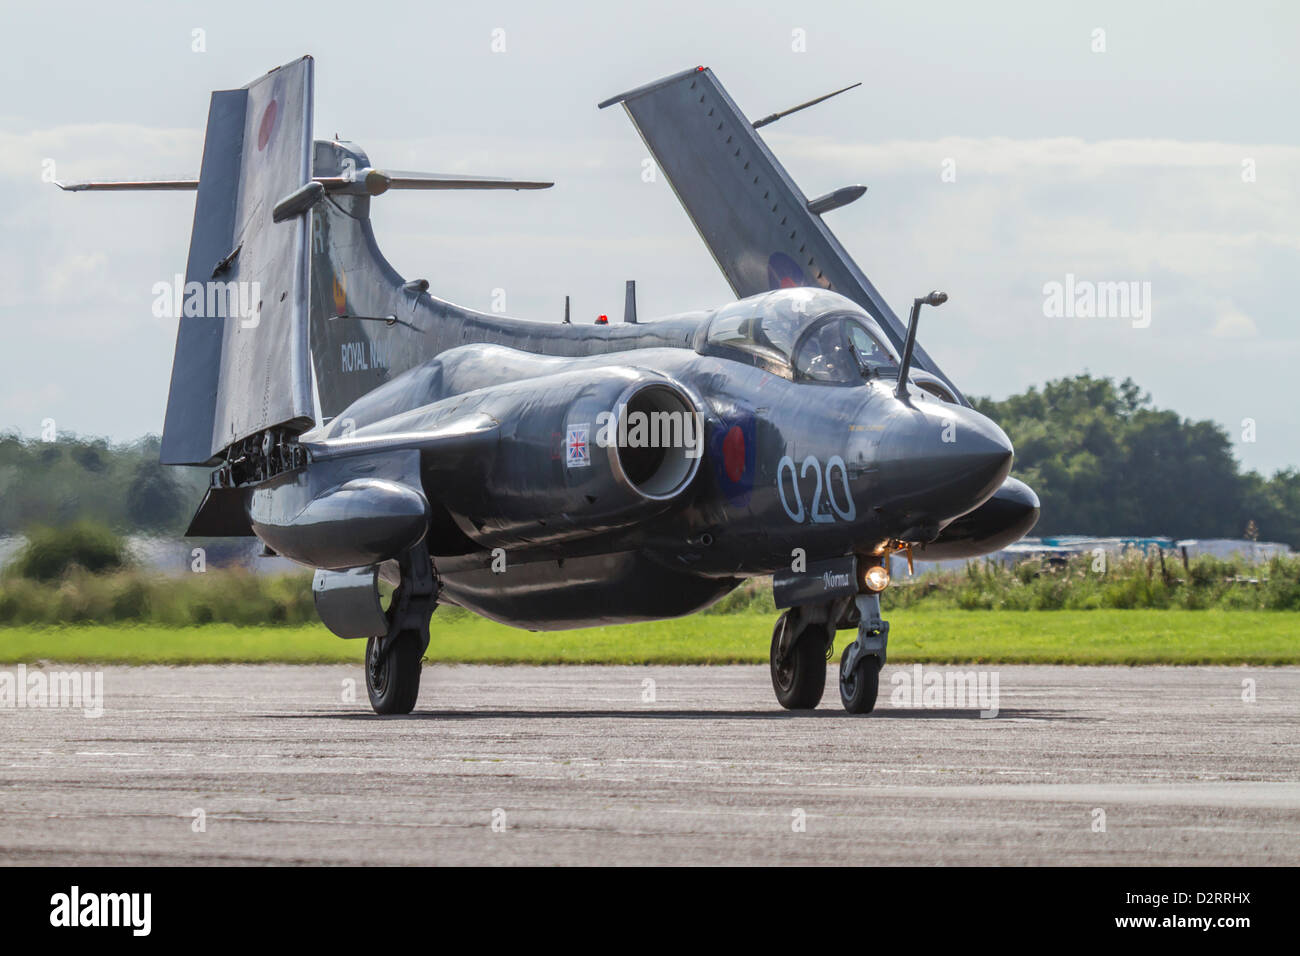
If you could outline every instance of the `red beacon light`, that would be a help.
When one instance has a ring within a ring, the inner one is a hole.
[[[594,324],[601,325],[607,325],[609,321],[607,315],[602,314],[597,317]]]

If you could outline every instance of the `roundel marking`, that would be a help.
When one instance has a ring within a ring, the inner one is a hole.
[[[346,282],[345,277],[336,271],[333,276],[332,289],[332,296],[336,315],[347,315]]]
[[[808,285],[807,279],[801,267],[789,256],[780,252],[774,252],[768,260],[767,273],[768,285],[771,290],[800,287]]]
[[[746,454],[745,437],[743,431],[738,425],[734,425],[730,429],[724,439],[723,448],[724,470],[729,480],[734,483],[740,481],[745,471]]]
[[[278,108],[277,100],[272,99],[265,108],[261,120],[258,135],[258,151],[264,150],[270,141],[275,130]]]

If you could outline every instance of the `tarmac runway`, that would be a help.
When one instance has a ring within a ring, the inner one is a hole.
[[[935,673],[997,677],[997,716],[982,718],[979,702],[901,697],[917,676],[914,668],[889,666],[883,671],[877,711],[853,718],[841,710],[832,668],[821,710],[788,714],[775,703],[766,667],[428,667],[417,713],[402,719],[371,715],[359,666],[260,666],[105,668],[102,717],[67,708],[0,706],[0,863],[11,865],[204,864],[1296,864],[1300,862],[1300,669],[1195,668],[935,667]]]

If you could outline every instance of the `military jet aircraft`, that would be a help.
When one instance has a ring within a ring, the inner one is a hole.
[[[750,123],[707,68],[691,69],[606,101],[624,106],[738,297],[716,308],[640,322],[631,285],[622,324],[526,321],[473,311],[434,297],[425,279],[405,280],[383,259],[368,219],[371,200],[393,189],[542,189],[551,183],[381,170],[356,143],[313,139],[313,60],[305,56],[238,89],[212,93],[200,175],[190,180],[60,183],[64,189],[194,189],[196,206],[162,445],[164,464],[212,466],[211,483],[188,530],[194,536],[257,536],[267,551],[313,568],[315,604],[326,627],[342,638],[367,638],[365,675],[376,713],[407,714],[416,704],[431,615],[439,603],[454,604],[515,627],[543,630],[672,618],[702,610],[753,576],[773,575],[779,616],[769,646],[776,699],[788,709],[818,706],[836,630],[857,629],[839,661],[840,700],[851,714],[872,711],[889,634],[879,610],[893,552],[944,559],[992,552],[1024,536],[1039,514],[1034,492],[1009,475],[1014,450],[1003,431],[973,408],[916,341],[921,306],[942,304],[941,292],[916,298],[905,327],[824,224],[822,214],[863,194],[857,185],[808,201],[755,131],[785,113]]]

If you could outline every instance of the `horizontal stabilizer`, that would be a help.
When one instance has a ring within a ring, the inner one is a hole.
[[[388,171],[384,173],[391,181],[389,189],[417,189],[440,190],[471,189],[543,189],[552,187],[554,182],[518,180],[495,177],[485,177],[403,171]]]
[[[67,182],[55,181],[54,184],[64,191],[122,191],[197,190],[199,183],[198,178],[193,179],[125,180],[120,181],[106,180],[74,181]]]
[[[500,190],[543,189],[553,186],[553,182],[516,180],[496,177],[482,177],[403,171],[386,171],[367,167],[353,171],[348,175],[314,177],[315,181],[323,186],[327,192],[377,196],[391,189],[418,190]]]
[[[390,189],[425,190],[529,190],[551,188],[554,182],[402,171],[387,171],[369,169],[359,171],[352,176],[313,177],[330,192],[339,190],[378,195]],[[193,191],[198,189],[199,179],[166,179],[59,181],[53,183],[62,190],[74,192],[85,191]]]

